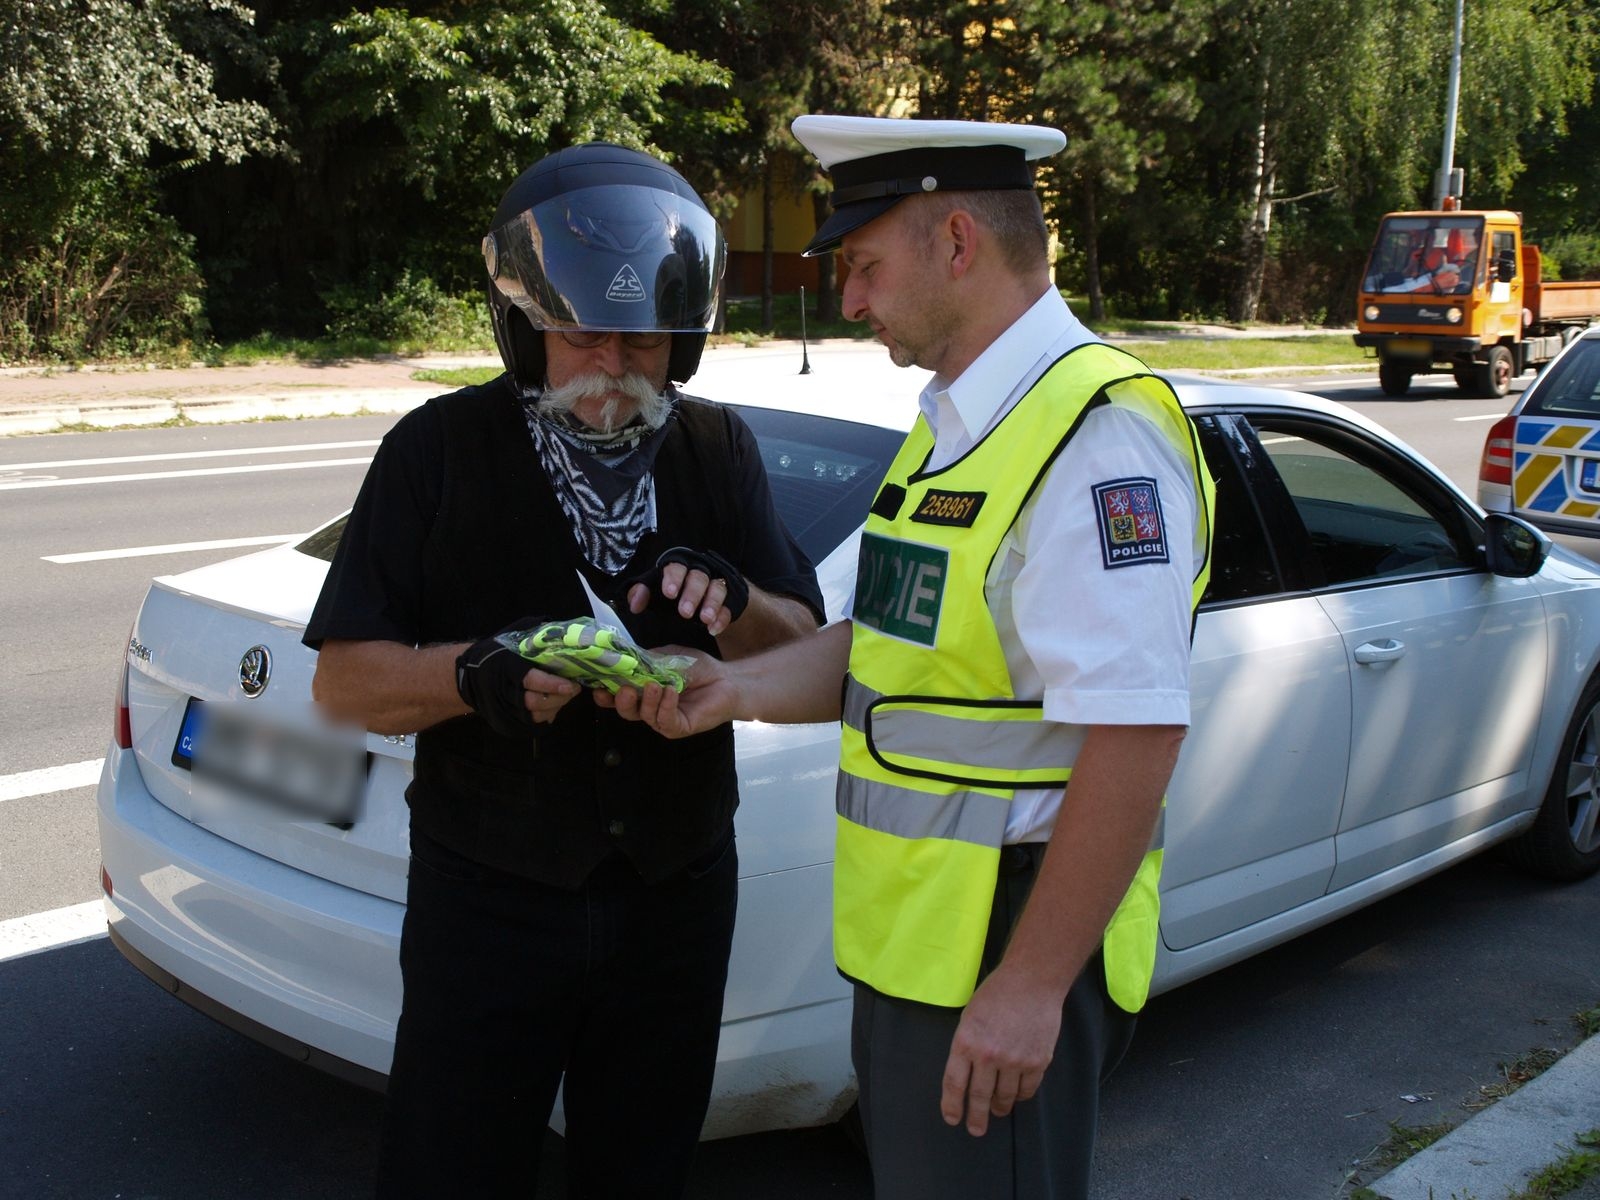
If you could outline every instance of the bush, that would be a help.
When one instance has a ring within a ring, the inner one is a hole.
[[[1558,235],[1541,244],[1541,266],[1544,277],[1549,280],[1600,279],[1600,231],[1577,231]]]
[[[330,314],[326,329],[329,336],[340,342],[372,340],[388,343],[402,349],[412,346],[440,349],[479,348],[494,343],[487,305],[481,296],[453,296],[444,292],[428,275],[414,275],[408,267],[386,285],[371,275],[361,284],[342,284],[322,293],[321,298]]]
[[[148,177],[136,174],[90,181],[73,202],[64,207],[54,230],[12,244],[0,258],[0,359],[64,361],[139,356],[190,355],[206,333],[202,307],[203,281],[193,261],[193,242],[168,215],[157,211]]]

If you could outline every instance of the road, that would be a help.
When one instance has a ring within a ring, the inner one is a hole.
[[[1600,1001],[1600,881],[1552,890],[1487,860],[1467,864],[1316,933],[1153,1002],[1131,1055],[1107,1090],[1098,1177],[1101,1200],[1223,1200],[1234,1197],[1333,1197],[1394,1120],[1412,1126],[1451,1116],[1498,1067],[1537,1045],[1571,1045],[1570,1014]],[[307,530],[351,500],[376,440],[394,417],[38,437],[0,441],[0,530],[8,585],[0,601],[8,635],[0,662],[0,789],[23,773],[86,764],[36,786],[0,790],[0,922],[96,901],[98,860],[88,772],[105,748],[120,649],[147,578],[233,556],[249,546],[173,549],[172,545],[280,538]],[[341,1197],[364,1192],[380,1115],[377,1097],[325,1078],[234,1036],[160,993],[99,938],[0,963],[0,1197]],[[866,1197],[865,1165],[836,1129],[711,1142],[702,1151],[694,1197]],[[1435,460],[1470,491],[1486,426],[1504,404],[1457,398],[1449,384],[1420,381],[1408,399],[1386,400],[1369,377],[1298,380],[1367,412]],[[554,1175],[538,1195],[563,1194]]]

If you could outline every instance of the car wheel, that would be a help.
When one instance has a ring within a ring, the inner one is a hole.
[[[1413,375],[1412,371],[1389,362],[1381,362],[1379,368],[1380,387],[1387,396],[1405,396],[1409,390]]]
[[[1508,393],[1513,366],[1511,353],[1505,346],[1494,346],[1488,350],[1486,360],[1475,365],[1476,392],[1482,397],[1499,398]]]
[[[1506,844],[1506,857],[1522,868],[1547,879],[1569,881],[1585,878],[1600,870],[1600,678],[1594,678],[1586,686],[1564,738],[1555,769],[1535,823],[1527,831]]]

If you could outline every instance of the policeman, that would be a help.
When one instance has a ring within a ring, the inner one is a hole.
[[[586,587],[627,613],[628,633],[640,644],[681,643],[712,657],[737,657],[815,630],[823,606],[810,563],[781,526],[751,432],[731,411],[675,389],[695,372],[715,313],[725,254],[719,227],[683,177],[648,154],[592,143],[547,156],[510,186],[483,242],[494,330],[506,372],[490,383],[434,399],[402,419],[382,442],[355,505],[304,639],[320,652],[314,692],[335,713],[383,734],[418,731],[409,801],[412,851],[400,955],[404,986],[378,1174],[381,1196],[532,1194],[543,1132],[563,1082],[569,1178],[584,1196],[679,1197],[709,1100],[738,883],[732,821],[737,799],[731,727],[723,722],[678,743],[600,709],[579,685],[536,669],[492,635],[591,613]]]
[[[1044,223],[1029,164],[1065,145],[1052,128],[807,115],[793,132],[833,175],[833,211],[805,252],[843,251],[845,315],[868,322],[896,363],[932,370],[917,419],[866,519],[851,619],[772,653],[730,664],[698,663],[683,697],[651,687],[619,696],[618,709],[678,735],[736,716],[782,721],[842,718],[834,922],[836,963],[855,986],[853,1053],[878,1198],[1086,1196],[1101,1081],[1122,1055],[1151,980],[1157,935],[1161,800],[1188,720],[1187,672],[1192,614],[1207,581],[1212,488],[1191,427],[1168,384],[1079,325],[1051,283]]]

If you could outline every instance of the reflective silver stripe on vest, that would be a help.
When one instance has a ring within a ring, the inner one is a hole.
[[[943,796],[862,779],[841,771],[837,796],[837,812],[858,825],[906,838],[942,837],[988,845],[1000,845],[1010,802],[985,792],[957,791]],[[970,742],[995,730],[998,723],[1005,734],[1014,723],[973,722],[916,711],[900,711],[871,717],[870,738],[880,750],[945,760],[957,733]],[[842,719],[846,725],[868,737],[868,709],[883,696],[848,675]],[[1049,746],[1056,754],[1041,764],[1047,768],[1069,755],[1074,761],[1086,732],[1082,726],[1044,725],[1052,734]],[[976,767],[1013,768],[1019,764],[1015,758],[1003,758],[989,746],[1002,744],[1009,750],[1016,742],[998,738],[960,760]],[[1146,852],[1164,850],[1166,810],[1163,803]],[[938,747],[935,756],[908,747],[915,737],[920,745]],[[995,820],[1000,826],[992,841],[983,836]],[[884,725],[892,718],[896,729],[886,735]],[[919,739],[931,736],[944,738],[930,743]],[[1022,783],[1014,790],[1038,790]],[[901,728],[899,717],[909,718]]]
[[[905,839],[937,838],[964,842],[995,848],[1002,844],[1010,802],[1005,797],[973,792],[929,793],[873,781],[840,772],[836,801],[838,814],[860,826]]]
[[[1004,798],[980,792],[928,793],[867,780],[841,772],[836,797],[837,812],[854,824],[906,839],[943,838],[989,847],[1002,845],[1010,803]],[[1164,805],[1159,812],[1146,853],[1164,849],[1166,814]]]
[[[926,706],[939,705],[977,714],[974,718],[944,716],[919,707],[870,712],[871,706],[885,697],[850,677],[844,708],[844,722],[864,735],[878,754],[920,758],[978,769],[1004,771],[1047,770],[1065,778],[1080,751],[1085,727],[1038,720],[992,721],[981,718],[982,706],[920,697],[911,702]]]

